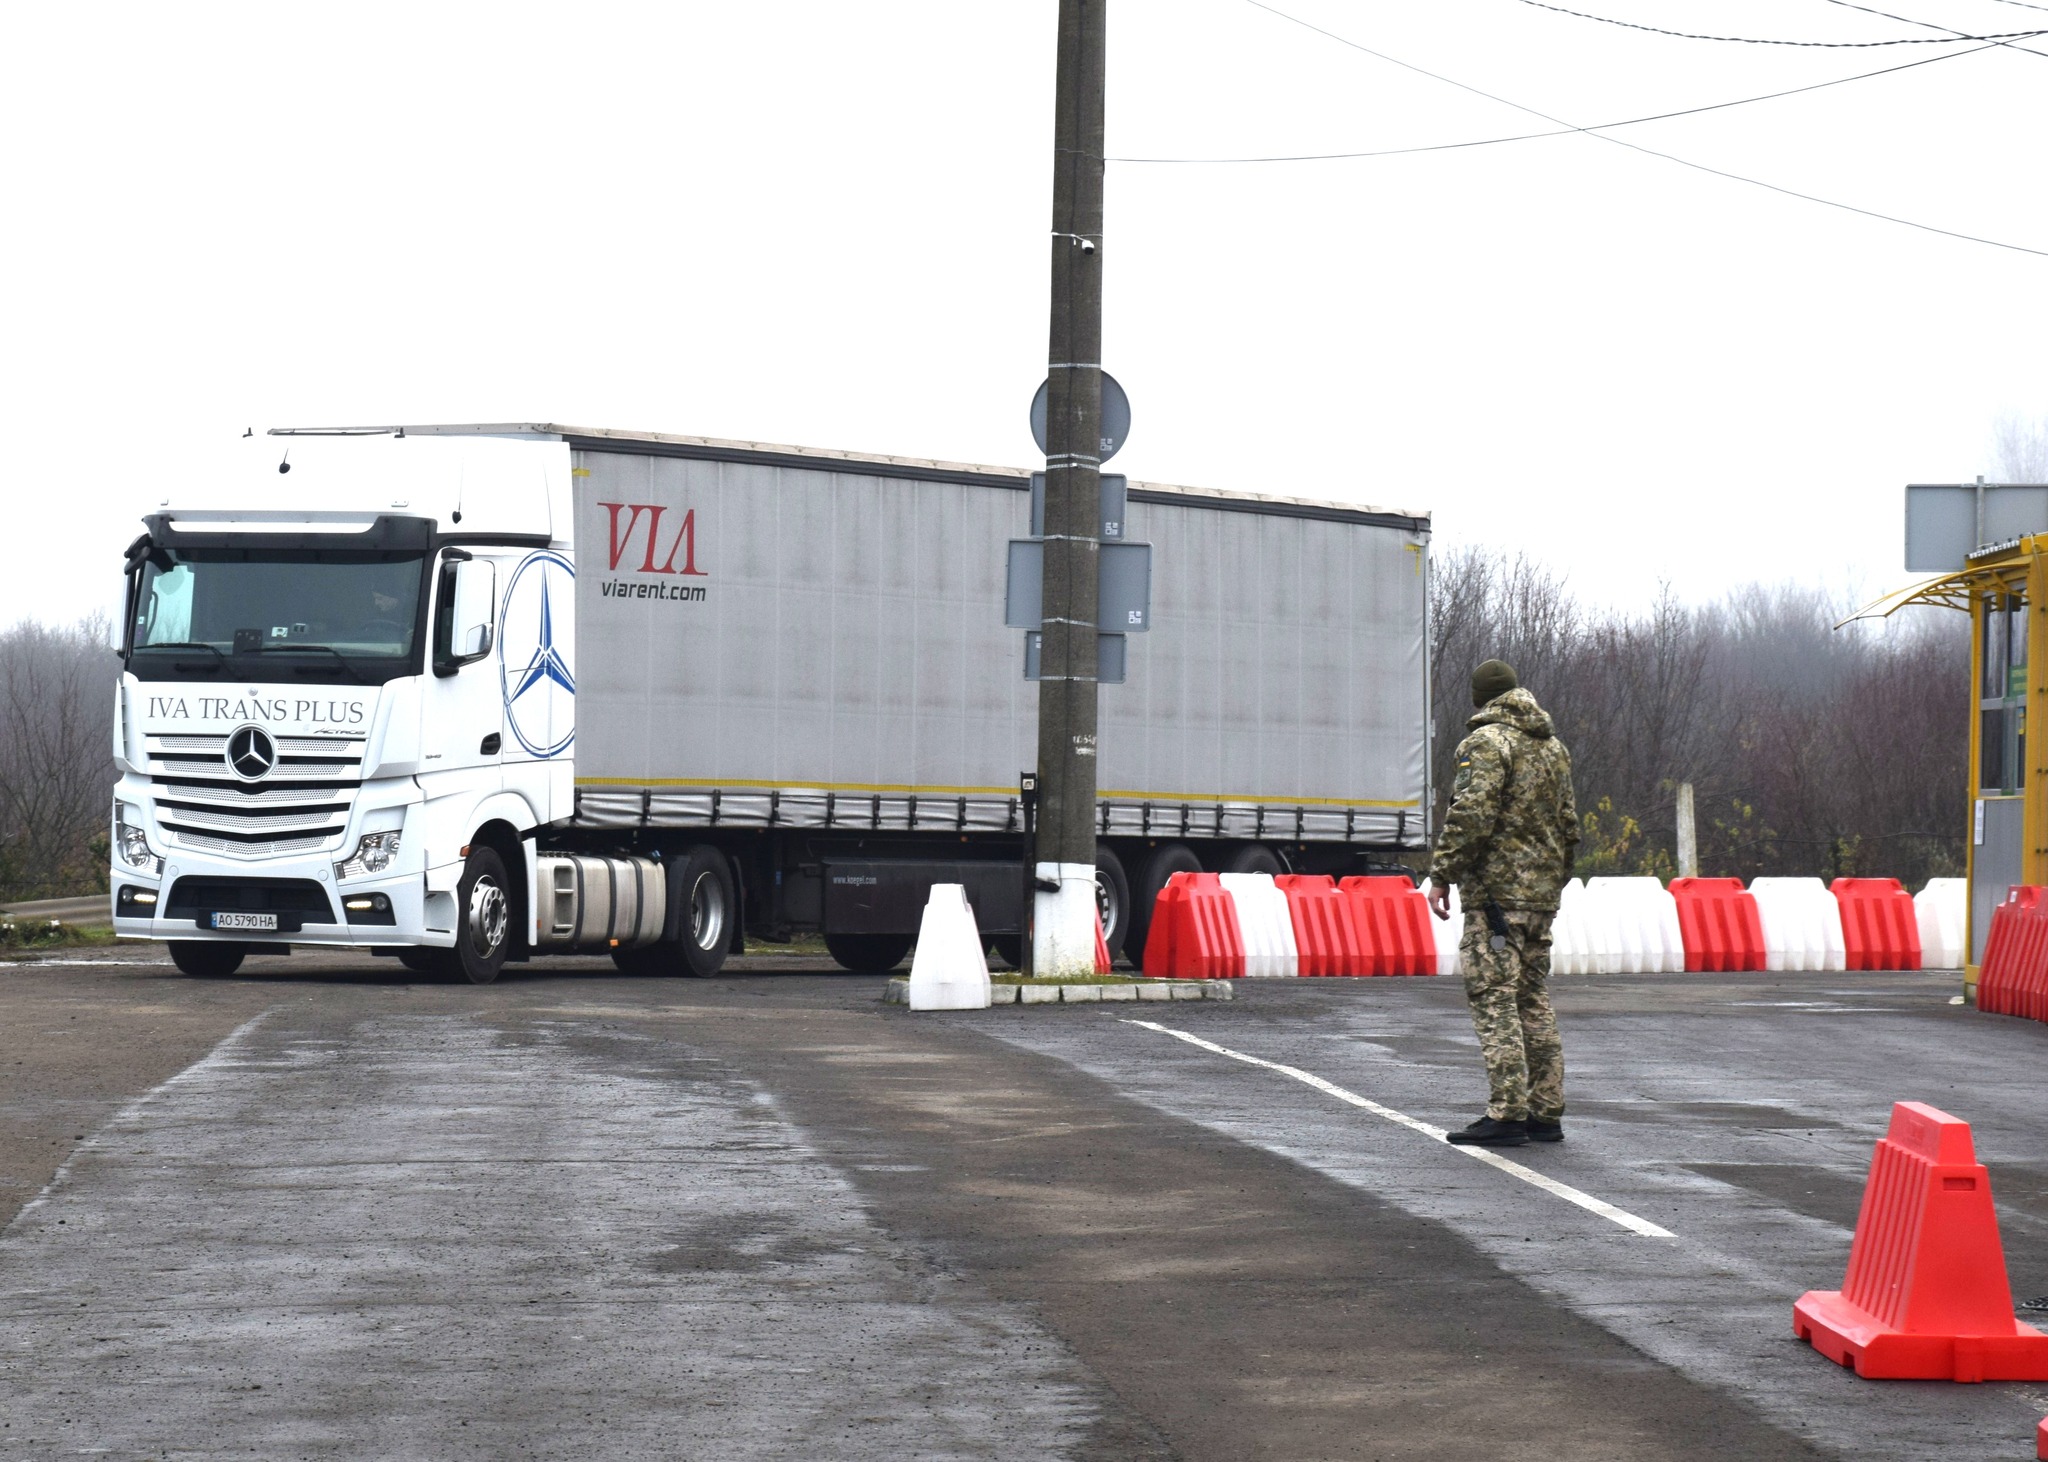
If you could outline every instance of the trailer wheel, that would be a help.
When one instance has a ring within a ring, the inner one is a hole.
[[[879,974],[894,969],[909,952],[915,936],[892,934],[828,934],[824,937],[827,951],[837,963],[850,972],[864,974]]]
[[[234,974],[242,964],[247,951],[243,945],[202,941],[169,940],[169,949],[174,965],[187,977],[220,978]]]
[[[1156,899],[1173,874],[1180,872],[1200,872],[1202,867],[1195,854],[1185,844],[1169,843],[1154,849],[1145,863],[1132,899],[1129,929],[1124,941],[1124,950],[1134,967],[1142,968],[1145,945]]]
[[[1130,884],[1121,860],[1109,846],[1098,842],[1096,850],[1096,886],[1097,908],[1109,957],[1113,964],[1125,948],[1131,925],[1131,899]]]
[[[505,865],[499,853],[489,845],[475,844],[468,855],[457,888],[458,933],[454,952],[459,970],[471,983],[486,984],[496,980],[509,950],[511,934],[511,909]]]
[[[1239,845],[1227,857],[1219,871],[1227,873],[1281,875],[1284,871],[1279,859],[1270,849],[1255,843]]]
[[[992,936],[991,944],[998,957],[1011,969],[1020,973],[1025,973],[1022,968],[1023,952],[1023,939],[1021,934]]]

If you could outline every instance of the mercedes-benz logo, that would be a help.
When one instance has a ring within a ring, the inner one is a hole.
[[[225,759],[230,769],[241,778],[254,781],[265,776],[274,769],[277,761],[276,746],[271,736],[260,727],[246,726],[231,734],[225,747]]]

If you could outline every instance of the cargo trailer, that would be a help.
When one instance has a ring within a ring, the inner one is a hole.
[[[962,883],[997,953],[1014,961],[1024,930],[1025,807],[1018,778],[1035,764],[1036,683],[1026,678],[1024,634],[1005,625],[1005,556],[1029,530],[1029,471],[648,433],[504,424],[274,432],[245,439],[198,491],[164,502],[127,552],[111,884],[118,933],[169,940],[181,968],[226,971],[250,951],[291,943],[354,946],[482,981],[536,953],[603,952],[628,971],[711,974],[749,938],[770,944],[816,934],[848,969],[885,970],[906,955],[933,882]],[[1138,957],[1156,892],[1176,870],[1354,872],[1427,845],[1427,514],[1240,492],[1131,483],[1124,536],[1153,545],[1149,628],[1124,640],[1124,680],[1100,687],[1098,900],[1110,949]]]

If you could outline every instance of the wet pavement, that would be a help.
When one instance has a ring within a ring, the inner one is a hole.
[[[1231,1002],[915,1014],[880,1004],[881,983],[769,956],[712,982],[634,980],[592,962],[550,961],[483,988],[421,982],[388,961],[322,954],[253,961],[231,981],[184,980],[149,947],[1,966],[0,1460],[46,1456],[1456,1458],[1535,1451],[1565,1457],[2025,1457],[2048,1387],[1861,1382],[1791,1337],[1791,1300],[1839,1284],[1870,1152],[1895,1099],[1925,1099],[1971,1121],[1992,1174],[2016,1297],[2048,1296],[2048,1102],[2034,1082],[2048,1027],[1953,1007],[1954,975],[1600,976],[1558,980],[1569,1070],[1568,1141],[1484,1162],[1429,1135],[1476,1115],[1483,1085],[1458,986],[1450,980],[1244,982]]]

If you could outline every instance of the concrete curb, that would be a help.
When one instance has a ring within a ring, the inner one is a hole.
[[[993,1005],[1071,1004],[1127,1001],[1228,1000],[1235,997],[1229,981],[1206,980],[1202,981],[1160,981],[1111,984],[1083,984],[1023,985],[998,983],[993,986]],[[885,1003],[908,1004],[908,978],[898,977],[888,980],[883,997]]]

